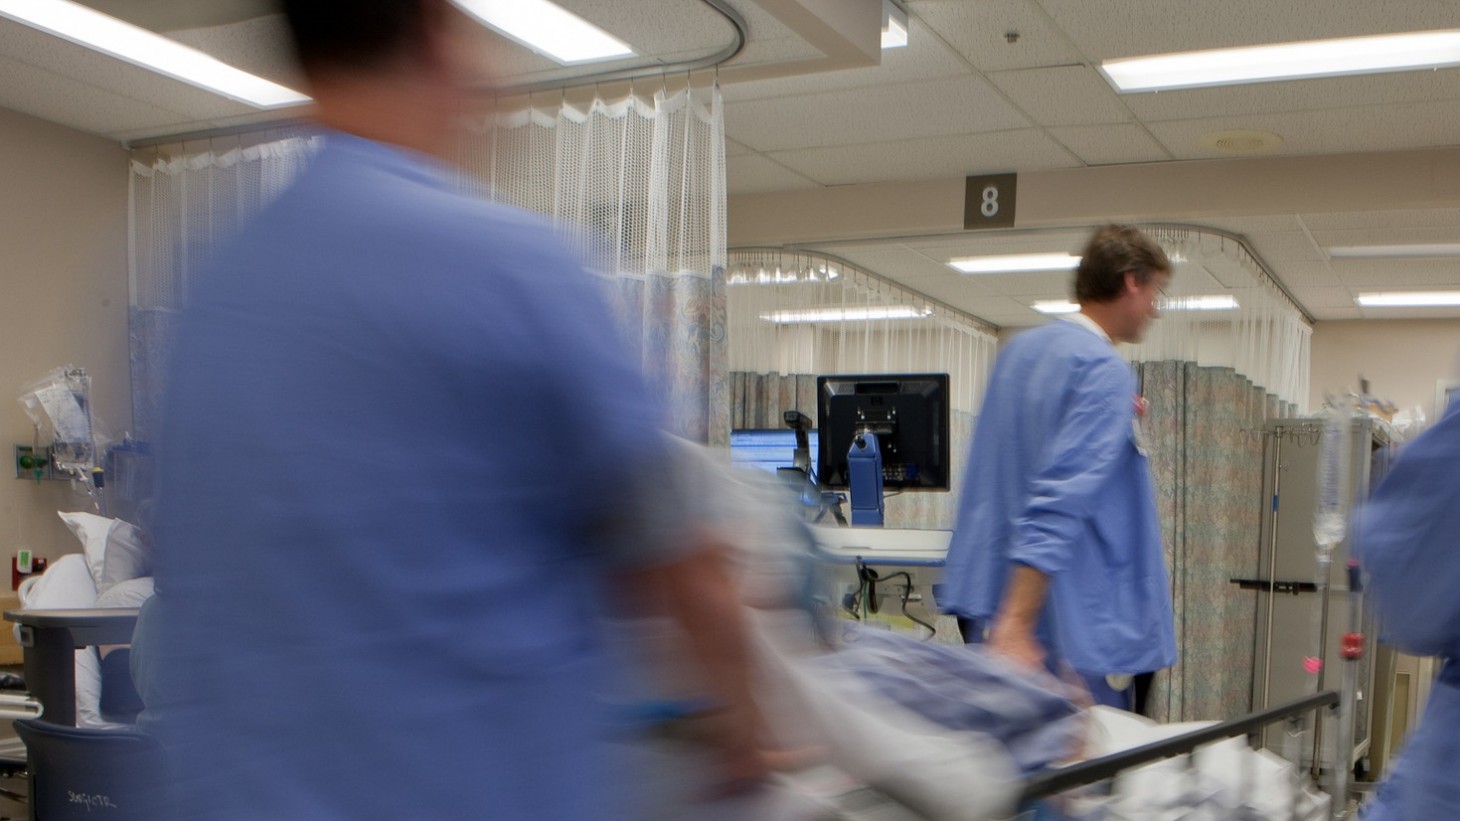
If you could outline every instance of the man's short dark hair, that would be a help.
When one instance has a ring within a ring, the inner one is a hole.
[[[1139,283],[1144,284],[1157,274],[1171,274],[1172,266],[1166,254],[1155,241],[1134,226],[1111,224],[1097,230],[1087,244],[1076,272],[1074,288],[1076,301],[1082,304],[1105,302],[1118,298],[1124,288],[1125,274],[1133,274]]]
[[[297,56],[306,72],[324,68],[366,68],[382,64],[421,36],[424,24],[423,5],[433,0],[282,0],[281,5],[290,25]]]

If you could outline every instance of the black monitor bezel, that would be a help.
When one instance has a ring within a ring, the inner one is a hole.
[[[884,489],[899,491],[949,491],[951,486],[952,472],[950,439],[951,411],[948,373],[907,373],[903,374],[868,374],[822,375],[817,377],[817,426],[818,452],[816,464],[817,479],[821,486],[831,490],[847,489],[846,456],[850,441],[836,447],[830,444],[836,424],[831,417],[833,397],[854,393],[856,385],[872,383],[895,383],[898,395],[923,395],[936,400],[939,407],[930,413],[935,443],[930,449],[935,452],[940,475],[914,484],[884,479]],[[916,391],[906,390],[911,385],[925,386],[929,384],[935,385],[930,394],[923,386]]]

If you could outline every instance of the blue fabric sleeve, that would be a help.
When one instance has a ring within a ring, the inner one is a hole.
[[[1043,464],[1030,485],[1026,507],[1017,524],[1010,560],[1032,567],[1047,575],[1056,575],[1069,565],[1073,549],[1083,536],[1091,510],[1116,473],[1124,448],[1131,447],[1133,386],[1130,371],[1123,361],[1113,357],[1091,362],[1068,389],[1061,418]]]
[[[1450,414],[1440,424],[1409,444],[1356,518],[1357,547],[1370,579],[1370,588],[1384,639],[1412,654],[1453,656],[1460,653],[1460,545],[1460,449],[1460,415]]]

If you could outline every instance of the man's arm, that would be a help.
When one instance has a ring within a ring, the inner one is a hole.
[[[644,596],[661,601],[664,612],[683,628],[693,664],[720,705],[713,718],[714,733],[724,760],[724,775],[731,789],[763,777],[779,767],[774,755],[764,752],[768,734],[765,721],[753,696],[753,670],[747,624],[737,591],[728,571],[728,547],[708,529],[700,529],[692,535],[693,549],[681,557],[659,565],[628,573],[623,578],[634,597]]]
[[[1029,565],[1016,564],[1011,570],[1004,596],[991,628],[987,646],[1021,664],[1035,668],[1044,667],[1046,652],[1035,637],[1035,632],[1048,589],[1049,577]]]
[[[1108,484],[1131,435],[1133,386],[1126,364],[1114,359],[1095,363],[1073,387],[1066,412],[1053,436],[1048,459],[1030,484],[1030,498],[1016,527],[1009,557],[1012,565],[1004,597],[991,625],[989,646],[1028,666],[1043,666],[1046,651],[1034,636],[1052,577],[1065,569],[1086,531],[1095,502]]]

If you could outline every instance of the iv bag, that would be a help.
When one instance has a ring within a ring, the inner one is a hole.
[[[22,387],[19,401],[44,438],[51,441],[56,468],[64,471],[87,473],[96,466],[95,446],[90,408],[90,379],[83,368],[67,366],[53,370],[41,379]]]
[[[1352,480],[1354,414],[1341,400],[1326,407],[1322,414],[1323,428],[1319,442],[1320,452],[1318,461],[1317,502],[1314,517],[1314,538],[1321,547],[1328,551],[1344,539],[1354,494]]]

